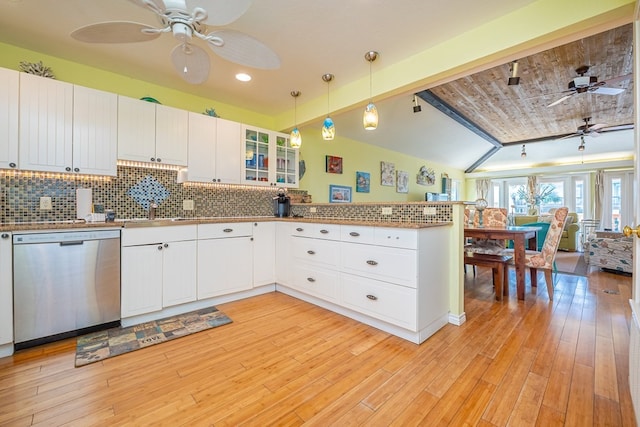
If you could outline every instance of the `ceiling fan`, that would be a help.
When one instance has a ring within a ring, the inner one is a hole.
[[[633,124],[629,125],[609,126],[606,124],[599,123],[593,124],[589,124],[591,117],[587,117],[582,119],[585,124],[578,127],[577,132],[570,134],[564,136],[558,139],[564,139],[579,136],[582,138],[585,136],[597,137],[601,135],[601,133],[618,130],[631,129],[633,128]]]
[[[160,24],[158,28],[144,24],[126,21],[111,21],[92,24],[77,29],[70,34],[74,39],[89,43],[127,43],[154,40],[164,33],[172,33],[178,44],[171,53],[171,59],[175,69],[184,80],[192,84],[201,84],[208,78],[210,66],[209,57],[205,50],[193,43],[197,39],[204,41],[214,53],[231,62],[250,67],[265,69],[276,69],[280,67],[280,59],[276,53],[260,41],[244,33],[232,30],[220,30],[209,32],[209,26],[224,26],[236,20],[247,11],[253,0],[129,0],[130,2],[149,10],[157,16]]]
[[[621,88],[611,88],[604,85],[617,83],[630,78],[631,74],[620,76],[604,81],[598,82],[598,78],[595,76],[585,76],[590,67],[587,65],[579,66],[575,71],[579,75],[568,82],[568,90],[560,93],[567,93],[557,100],[548,105],[547,107],[552,107],[564,101],[577,94],[587,92],[606,95],[616,95],[621,93],[625,90]]]

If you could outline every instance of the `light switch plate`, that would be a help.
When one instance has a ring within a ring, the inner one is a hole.
[[[192,200],[183,200],[183,210],[194,210],[194,201]]]
[[[52,202],[51,197],[46,196],[44,197],[40,197],[40,210],[51,210],[52,208]]]

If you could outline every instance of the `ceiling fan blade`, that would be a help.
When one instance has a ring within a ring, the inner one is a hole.
[[[597,124],[595,124],[588,127],[588,131],[597,131],[601,129],[605,128],[609,125],[605,124],[599,123]]]
[[[583,134],[581,133],[572,133],[559,138],[557,138],[557,140],[561,140],[578,136],[580,136]]]
[[[592,93],[606,95],[617,95],[625,91],[621,88],[617,88],[605,87],[601,86],[594,89],[589,91]]]
[[[244,33],[232,30],[221,30],[208,34],[218,40],[221,39],[224,43],[213,42],[209,42],[208,45],[215,53],[228,61],[254,68],[265,69],[276,69],[280,67],[281,62],[279,56],[270,48],[258,40]]]
[[[194,84],[200,84],[208,79],[210,67],[210,61],[207,52],[203,49],[194,45],[184,43],[176,46],[172,51],[171,56],[174,67],[180,76],[189,83]]]
[[[235,0],[231,1],[227,0],[186,0],[186,3],[189,10],[192,10],[197,7],[207,10],[208,16],[205,23],[212,26],[222,26],[227,25],[236,20],[246,12],[252,4],[252,0]]]
[[[611,85],[622,81],[627,80],[632,78],[633,74],[629,74],[620,76],[605,80],[599,83],[604,86],[605,85]]]
[[[571,92],[573,93],[564,96],[559,99],[548,105],[546,106],[548,107],[552,107],[559,104],[564,101],[568,99],[572,96],[576,94],[578,92]]]
[[[149,29],[154,30],[155,28],[145,24],[123,21],[112,21],[88,25],[75,30],[70,34],[72,38],[82,42],[91,43],[127,43],[147,41],[152,40],[160,36],[160,33],[146,33],[142,30]]]

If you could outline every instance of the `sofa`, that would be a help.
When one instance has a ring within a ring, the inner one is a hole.
[[[559,250],[574,252],[579,249],[579,235],[580,227],[577,213],[572,213],[570,212],[567,217],[567,220],[565,224],[565,228],[560,239]],[[513,219],[513,225],[519,226],[542,222],[546,222],[547,217],[552,219],[552,215],[516,215],[512,217]]]
[[[632,237],[621,237],[617,238],[603,237],[591,237],[587,242],[584,253],[585,262],[591,267],[597,267],[606,270],[610,270],[615,272],[632,273],[633,268],[632,263],[633,241]]]

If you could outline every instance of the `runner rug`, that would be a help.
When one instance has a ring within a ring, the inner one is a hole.
[[[118,327],[85,335],[77,338],[77,343],[75,367],[82,366],[132,351],[219,326],[233,322],[225,314],[214,307],[199,310],[154,321],[128,327]]]

